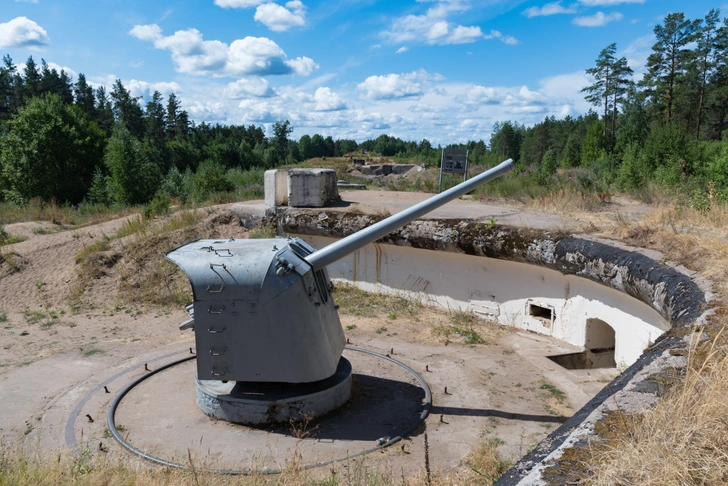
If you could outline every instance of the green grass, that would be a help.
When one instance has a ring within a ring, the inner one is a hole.
[[[0,227],[0,246],[8,245],[21,242],[26,240],[27,238],[23,236],[18,236],[7,233],[7,232],[1,224]]]
[[[43,312],[37,311],[32,312],[28,310],[24,311],[24,316],[27,324],[32,325],[36,324],[40,322],[47,317],[47,314]]]
[[[105,351],[98,349],[95,348],[84,352],[83,354],[85,357],[89,357],[98,354],[103,354],[106,352]]]
[[[25,264],[22,257],[18,253],[11,251],[7,252],[0,252],[0,277],[16,273],[20,271],[24,268]]]
[[[8,316],[6,312],[0,312],[0,323],[3,323],[8,321]]]
[[[76,207],[69,204],[60,205],[55,202],[46,202],[34,197],[25,207],[5,202],[0,204],[0,225],[28,221],[49,221],[60,226],[69,226],[76,227],[103,222],[137,211],[137,208],[118,205],[113,205],[109,207],[101,205],[80,204]]]
[[[543,382],[539,388],[548,392],[549,394],[560,402],[566,401],[566,394],[555,386],[547,382]]]
[[[251,239],[266,239],[275,238],[277,235],[274,227],[270,225],[262,225],[257,227],[250,230],[247,236]]]
[[[466,344],[488,344],[473,327],[474,324],[477,318],[472,312],[467,312],[460,310],[451,310],[450,315],[451,327],[450,325],[451,332],[463,337]]]
[[[386,294],[369,292],[364,291],[355,286],[348,284],[336,284],[334,292],[334,298],[339,307],[341,313],[355,316],[370,317],[381,315],[386,315],[390,317],[394,315],[407,315],[416,320],[423,307],[422,303],[414,295],[403,292],[390,293]]]

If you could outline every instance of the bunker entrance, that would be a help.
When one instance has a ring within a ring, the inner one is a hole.
[[[579,369],[612,368],[616,366],[615,357],[615,331],[609,324],[600,319],[593,318],[587,319],[585,333],[585,350],[581,352],[550,356],[548,358],[566,369]]]

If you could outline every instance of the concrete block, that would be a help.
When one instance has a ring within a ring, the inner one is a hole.
[[[284,206],[288,204],[288,170],[267,170],[264,175],[265,208],[267,212],[275,211],[276,207]]]
[[[293,169],[288,172],[288,205],[291,207],[325,207],[340,199],[337,187],[337,176],[335,171],[331,169]]]

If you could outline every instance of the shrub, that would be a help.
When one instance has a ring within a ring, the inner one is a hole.
[[[159,216],[166,215],[169,211],[171,203],[171,197],[165,192],[161,190],[156,193],[154,197],[144,208],[144,218],[151,218],[155,216]]]
[[[120,122],[114,128],[112,136],[109,141],[104,160],[111,174],[109,181],[110,189],[113,196],[117,201],[128,204],[143,204],[149,201],[155,194],[160,184],[161,178],[158,166],[150,160],[142,145]]]
[[[203,202],[210,194],[217,192],[227,192],[233,190],[233,185],[225,176],[225,168],[219,163],[209,159],[202,162],[199,166],[197,172],[193,178],[193,196],[196,202]]]

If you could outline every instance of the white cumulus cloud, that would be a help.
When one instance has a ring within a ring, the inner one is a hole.
[[[411,73],[399,74],[376,75],[370,76],[357,86],[358,89],[365,92],[365,97],[371,100],[383,100],[419,96],[425,93],[425,84],[433,78],[425,70],[419,70]]]
[[[579,0],[579,3],[586,6],[611,6],[629,3],[636,3],[641,4],[645,3],[645,0]]]
[[[233,99],[238,99],[254,97],[268,97],[272,96],[276,93],[270,86],[268,81],[264,78],[257,76],[249,76],[228,84],[224,91],[226,96]]]
[[[230,45],[217,40],[208,41],[203,39],[201,33],[194,28],[178,31],[169,36],[164,36],[158,25],[136,25],[128,33],[141,40],[152,42],[157,49],[170,51],[178,72],[187,74],[237,77],[255,75],[259,76],[296,74],[307,77],[319,67],[312,59],[305,57],[288,59],[283,49],[270,39],[263,37],[247,37],[233,41]]]
[[[575,17],[572,21],[573,24],[583,27],[601,27],[613,21],[620,21],[624,16],[618,12],[614,12],[607,14],[600,11],[591,16]]]
[[[46,30],[33,21],[23,16],[12,19],[5,23],[0,23],[0,48],[27,48],[36,49],[44,47],[48,45],[50,41]]]
[[[242,100],[238,107],[242,109],[245,113],[244,117],[246,121],[258,123],[272,123],[283,119],[287,116],[286,112],[279,107],[265,102],[253,100]]]
[[[347,108],[346,102],[337,94],[328,87],[320,87],[315,91],[314,98],[316,103],[315,108],[316,111],[339,111]]]
[[[293,0],[286,3],[284,7],[274,3],[265,3],[257,7],[254,17],[255,20],[265,25],[271,30],[277,32],[282,32],[294,27],[300,27],[305,25],[305,7],[300,0]]]
[[[534,6],[524,10],[523,14],[530,18],[541,16],[548,16],[558,14],[571,14],[576,13],[576,9],[572,6],[568,7],[568,8],[561,5],[561,0],[546,4],[541,7]]]
[[[294,59],[286,61],[286,65],[292,69],[293,73],[303,76],[309,76],[319,68],[319,65],[311,59],[307,57],[299,57]]]
[[[263,3],[268,0],[214,0],[214,4],[220,7],[225,8],[250,8],[255,7]]]
[[[47,63],[50,69],[54,69],[60,74],[61,71],[64,71],[70,78],[74,79],[78,77],[78,75],[75,70],[72,69],[66,66],[62,66],[54,62],[50,61]]]
[[[155,90],[166,96],[173,93],[180,93],[182,90],[181,86],[175,82],[165,82],[149,83],[149,82],[132,79],[132,80],[125,84],[125,86],[133,96],[138,97],[140,96],[149,97]]]
[[[432,45],[442,45],[472,43],[483,37],[481,27],[457,25],[447,20],[448,15],[452,13],[467,10],[469,7],[463,3],[456,1],[440,1],[421,15],[408,15],[394,19],[390,29],[381,34],[393,43],[422,42]]]
[[[484,35],[484,39],[497,39],[506,44],[511,45],[516,45],[520,43],[515,37],[508,35],[504,35],[500,32],[496,30],[491,30],[490,34]]]

